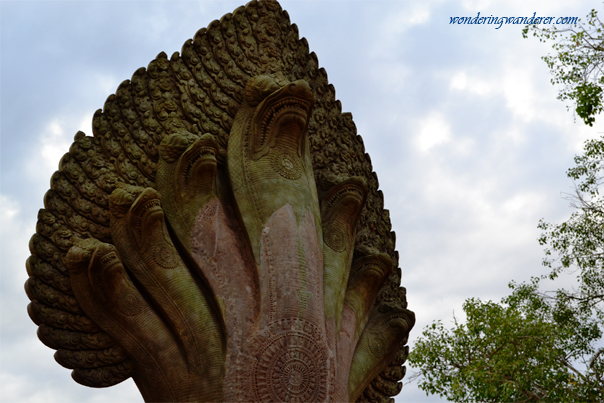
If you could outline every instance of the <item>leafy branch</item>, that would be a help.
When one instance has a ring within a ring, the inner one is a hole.
[[[604,111],[603,97],[604,77],[603,73],[604,63],[604,26],[595,9],[591,9],[584,23],[580,20],[575,24],[559,30],[555,24],[552,28],[542,28],[538,25],[527,25],[523,30],[523,37],[527,38],[530,32],[542,42],[554,41],[552,47],[557,54],[541,57],[546,63],[552,75],[551,84],[562,86],[557,98],[561,100],[574,102],[576,114],[588,125],[592,126],[595,121],[595,116]]]

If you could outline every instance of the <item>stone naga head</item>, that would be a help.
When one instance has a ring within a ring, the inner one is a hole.
[[[54,176],[30,246],[32,253],[27,265],[30,278],[26,284],[30,316],[40,326],[39,338],[55,350],[58,363],[72,369],[74,380],[89,386],[106,387],[132,377],[146,401],[313,402],[379,400],[399,392],[407,350],[404,345],[415,318],[407,309],[387,214],[383,209],[375,175],[349,115],[341,113],[324,73],[277,3],[270,1],[253,2],[203,29],[169,60],[164,53],[122,85],[93,119],[94,138],[79,133]]]

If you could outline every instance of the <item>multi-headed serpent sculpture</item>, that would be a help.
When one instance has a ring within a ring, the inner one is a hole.
[[[54,175],[30,245],[32,255],[27,263],[30,278],[26,284],[30,316],[39,326],[39,339],[56,350],[58,363],[72,369],[76,382],[102,388],[132,377],[146,401],[308,402],[383,401],[400,391],[408,332],[414,324],[414,314],[407,309],[394,247],[394,239],[377,180],[349,114],[342,114],[324,70],[316,68],[318,62],[276,1],[252,2],[201,30],[169,60],[164,53],[120,86],[93,119],[94,138],[80,132]]]

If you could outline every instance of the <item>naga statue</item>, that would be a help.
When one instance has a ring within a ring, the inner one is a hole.
[[[63,156],[38,216],[36,234],[31,237],[25,289],[31,301],[28,310],[42,342],[55,350],[58,363],[72,370],[74,381],[92,387],[108,387],[132,377],[146,402],[384,402],[400,392],[408,348],[406,344],[415,319],[406,302],[391,225],[371,162],[349,113],[344,113],[324,70],[277,1],[253,1],[203,28],[169,59],[163,52],[122,84],[93,117],[93,137],[78,132],[68,153]]]

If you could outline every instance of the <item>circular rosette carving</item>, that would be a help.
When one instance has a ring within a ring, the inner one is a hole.
[[[136,316],[143,312],[145,308],[142,302],[136,295],[134,291],[130,289],[126,288],[121,288],[117,293],[116,302],[115,302],[119,311],[126,316],[130,316],[131,317]]]
[[[373,333],[372,336],[373,336],[369,341],[369,348],[372,354],[377,358],[382,358],[386,351],[387,347],[387,343],[385,339],[381,334],[377,333]]]
[[[172,269],[176,267],[179,262],[179,258],[172,249],[165,245],[159,245],[154,247],[154,259],[157,264],[163,268],[168,269]]]
[[[344,251],[348,242],[347,235],[345,229],[331,226],[324,229],[323,236],[324,241],[329,247],[335,251],[340,252]]]
[[[272,166],[275,171],[280,175],[286,179],[295,180],[299,179],[302,175],[303,171],[303,167],[300,158],[293,153],[288,151],[274,151],[272,161]]]
[[[246,344],[238,366],[239,370],[239,384],[242,388],[241,401],[268,402],[328,402],[332,383],[333,363],[328,350],[323,332],[317,327],[302,319],[285,319],[270,324],[262,331],[251,337]]]

